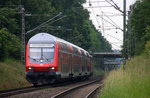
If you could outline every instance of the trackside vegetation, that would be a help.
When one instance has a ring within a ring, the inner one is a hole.
[[[129,17],[128,22],[127,26],[128,24],[127,38],[126,40],[128,51],[127,51],[130,56],[140,55],[142,54],[145,47],[145,45],[150,39],[150,31],[149,33],[150,29],[150,0],[136,0],[136,1],[131,7],[130,5],[130,9],[128,19]]]
[[[131,59],[132,60],[127,60],[126,67],[125,69],[121,68],[115,70],[108,73],[106,77],[107,77],[104,81],[104,86],[101,91],[101,94],[98,96],[101,98],[150,98],[150,10],[150,0],[137,0],[130,8],[131,11],[130,11],[128,23],[128,30],[127,44],[128,55]]]
[[[144,47],[142,55],[134,57],[133,56],[131,60],[127,60],[126,67],[124,70],[123,67],[122,67],[113,71],[112,71],[105,76],[107,77],[104,81],[104,86],[101,91],[100,98],[150,98],[150,63],[150,41],[147,41]],[[148,29],[146,32],[149,33],[150,33]]]
[[[6,61],[0,62],[0,90],[10,89],[14,88],[18,88],[28,86],[30,85],[26,80],[25,78],[24,67],[20,65],[22,64],[18,62],[20,61],[18,61],[10,59],[9,59],[4,60]]]
[[[129,61],[127,61],[126,67],[125,69],[121,68],[113,71],[109,73],[106,80],[104,80],[104,87],[101,91],[100,98],[149,98],[150,96],[150,61],[149,63],[150,57],[145,58],[145,56],[138,56]]]

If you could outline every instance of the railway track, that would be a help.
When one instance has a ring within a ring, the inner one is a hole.
[[[69,81],[68,82],[56,83],[49,85],[50,84],[40,85],[36,87],[32,86],[20,88],[14,89],[12,89],[0,91],[0,98],[5,97],[6,97],[19,94],[24,93],[26,93],[39,90],[47,88],[52,88],[60,86],[68,85],[69,84],[79,82],[77,81],[72,81],[74,82]]]
[[[25,93],[38,90],[45,88],[51,87],[49,86],[44,86],[40,85],[42,86],[34,87],[33,86],[21,88],[13,89],[8,90],[0,91],[0,98],[6,97],[19,94],[21,93]]]
[[[88,94],[85,98],[97,98],[96,94],[98,93],[100,89],[103,85],[104,84],[102,84],[98,86]]]
[[[39,98],[43,97],[42,98],[52,97],[53,98],[52,96],[56,95],[61,92],[68,89],[77,87],[78,86],[86,83],[87,86],[89,83],[93,84],[90,82],[94,80],[98,78],[96,77],[83,81],[83,80],[70,81],[59,83],[57,83],[49,85],[41,85],[37,87],[33,87],[33,86],[22,88],[14,89],[10,90],[0,91],[0,98],[6,97],[13,98],[31,98],[35,97]],[[101,81],[102,79],[102,77],[98,77],[100,78]],[[95,86],[92,90],[96,88]],[[99,81],[98,79],[97,82]],[[78,98],[80,97],[75,97]],[[87,98],[89,98],[88,96]],[[96,81],[95,82],[96,84]]]
[[[69,89],[59,93],[58,94],[51,97],[52,98],[94,98],[94,97],[96,93],[99,89],[100,88],[102,87],[102,79],[99,79],[95,80],[91,82],[85,84],[79,85],[75,87]]]

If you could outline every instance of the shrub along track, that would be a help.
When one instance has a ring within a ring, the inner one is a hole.
[[[91,77],[91,78],[87,80],[87,79],[84,81],[79,80],[73,81],[64,82],[50,85],[43,85],[36,87],[30,86],[32,87],[28,87],[16,89],[4,91],[0,91],[0,98],[5,97],[14,98],[18,97],[17,98],[21,97],[19,98],[34,98],[32,97],[40,98],[44,98],[51,97],[58,94],[59,93],[65,90],[78,86],[84,84],[91,83],[89,82],[93,81],[98,78],[101,80],[102,80],[102,76],[99,76],[95,77]]]

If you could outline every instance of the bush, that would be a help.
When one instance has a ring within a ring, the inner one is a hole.
[[[150,41],[148,41],[145,46],[144,54],[148,57],[150,57]]]
[[[146,41],[144,52],[144,55],[146,55],[146,57],[150,57],[150,38],[149,40],[150,36],[150,26],[147,26],[146,30],[146,34],[145,34],[144,38]]]
[[[19,42],[21,42],[18,37],[13,34],[9,33],[8,30],[3,28],[4,29],[0,29],[0,60],[4,60],[4,59],[12,57],[11,58],[19,59],[20,57],[21,43]]]

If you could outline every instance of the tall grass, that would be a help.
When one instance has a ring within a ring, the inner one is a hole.
[[[15,60],[9,59],[5,60],[4,62],[0,62],[0,90],[15,88],[21,87],[29,85],[30,84],[26,81],[25,77],[25,73],[24,69],[25,70],[22,64]]]
[[[127,61],[126,69],[121,68],[113,71],[109,73],[106,79],[105,81],[104,79],[104,87],[101,91],[100,98],[150,98],[150,58],[143,58],[141,55],[140,57],[136,57],[131,60],[132,61]]]

